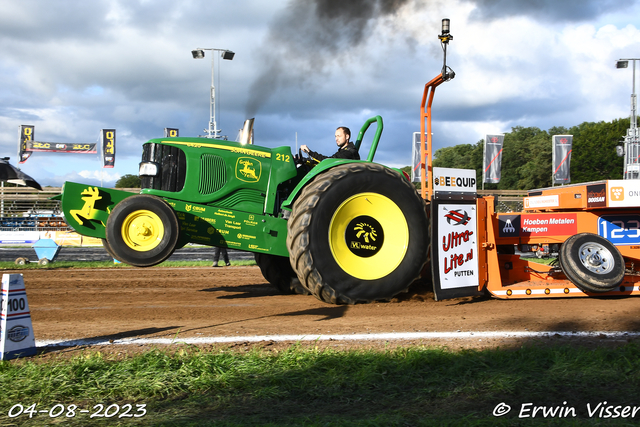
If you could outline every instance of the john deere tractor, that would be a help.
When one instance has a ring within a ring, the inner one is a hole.
[[[366,131],[375,121],[377,129],[366,160],[326,159],[311,167],[300,151],[295,157],[289,146],[269,148],[217,139],[180,137],[153,139],[144,144],[139,173],[142,183],[140,194],[68,182],[63,186],[62,207],[67,223],[82,235],[100,238],[109,254],[120,261],[138,267],[152,266],[165,260],[177,249],[189,243],[217,246],[252,252],[265,278],[284,293],[311,293],[324,302],[350,304],[390,298],[407,288],[418,276],[426,263],[429,235],[424,203],[402,172],[372,162],[383,128],[381,116],[368,119],[360,130],[355,144],[359,151]]]

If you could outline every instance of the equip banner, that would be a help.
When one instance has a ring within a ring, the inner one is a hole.
[[[501,161],[504,139],[504,135],[486,135],[484,147],[483,164],[483,183],[498,183],[501,178]]]
[[[437,192],[463,193],[474,194],[476,193],[476,171],[463,169],[447,168],[433,167],[434,190]]]
[[[27,149],[27,143],[33,140],[34,130],[34,126],[30,125],[20,125],[19,140],[19,163],[25,163],[27,159],[31,156],[32,152]]]
[[[572,149],[572,135],[554,135],[553,138],[552,162],[553,166],[553,184],[567,184],[571,182],[570,177],[570,164]]]
[[[116,129],[102,129],[100,135],[101,144],[102,148],[103,168],[113,168],[115,163],[116,143]]]

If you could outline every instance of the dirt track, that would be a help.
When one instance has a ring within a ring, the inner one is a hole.
[[[323,303],[311,296],[281,295],[263,279],[258,267],[113,269],[95,270],[84,269],[23,270],[36,340],[113,339],[132,337],[151,338],[270,335],[281,334],[341,334],[382,332],[453,331],[639,331],[640,298],[589,298],[507,301],[484,298],[468,298],[438,302],[433,301],[431,293],[417,289],[388,303],[348,306],[334,306]]]

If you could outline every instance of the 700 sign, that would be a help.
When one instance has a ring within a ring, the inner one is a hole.
[[[611,242],[615,245],[619,245],[640,244],[640,216],[636,215],[621,215],[619,216],[603,216],[598,219],[598,234]]]

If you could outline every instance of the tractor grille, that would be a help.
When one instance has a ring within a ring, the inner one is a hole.
[[[201,157],[201,173],[199,187],[200,194],[205,195],[211,194],[221,189],[227,183],[226,168],[225,162],[222,157],[210,154],[203,154]]]
[[[141,176],[141,187],[151,189],[173,192],[178,192],[182,190],[184,186],[186,173],[186,160],[184,152],[179,148],[161,144],[149,143],[143,145],[142,162],[154,162],[159,165],[159,170],[158,175],[153,177],[145,176]]]

